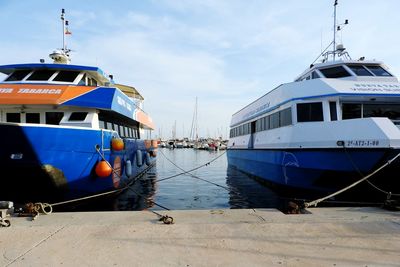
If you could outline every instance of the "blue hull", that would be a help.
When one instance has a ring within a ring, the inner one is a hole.
[[[155,157],[145,156],[148,152],[145,146],[144,140],[130,139],[124,139],[125,149],[121,151],[113,151],[110,147],[112,136],[112,132],[98,130],[57,127],[0,125],[0,166],[2,171],[0,193],[1,199],[17,201],[45,201],[76,198],[123,187],[137,175],[144,171],[155,163]],[[113,165],[119,161],[121,173],[120,177],[113,175],[103,178],[97,176],[94,169],[102,157],[96,150],[96,146],[104,148],[104,158]],[[140,163],[136,157],[139,149],[142,155]],[[129,159],[132,164],[129,173],[126,163]]]
[[[280,188],[293,190],[298,193],[293,196],[300,197],[303,190],[310,192],[325,193],[332,192],[345,187],[362,177],[357,169],[365,175],[369,174],[399,153],[399,150],[389,149],[348,149],[346,153],[343,149],[276,150],[234,149],[227,150],[228,164],[246,173],[261,179]],[[398,159],[389,166],[389,167],[370,179],[388,191],[400,191],[400,183],[398,175],[400,168],[400,163]]]

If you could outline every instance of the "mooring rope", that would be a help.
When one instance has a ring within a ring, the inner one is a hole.
[[[229,191],[232,191],[227,187],[223,186],[207,180],[197,176],[191,173],[191,172],[201,168],[207,166],[222,156],[227,152],[225,151],[221,154],[210,161],[197,167],[192,169],[188,171],[185,170],[179,166],[171,160],[160,150],[161,154],[174,166],[182,171],[182,173],[158,180],[156,181],[159,182],[164,181],[181,175],[186,174],[187,174],[195,178],[214,185],[225,189]]]
[[[192,169],[188,171],[186,171],[171,160],[161,151],[160,151],[163,156],[173,165],[177,168],[183,171],[182,173],[158,180],[157,182],[163,181],[169,179],[179,176],[179,175],[188,174],[193,178],[200,180],[221,188],[229,192],[230,193],[235,195],[241,198],[243,198],[243,197],[240,193],[236,191],[231,188],[212,182],[205,179],[197,176],[191,173],[189,172],[191,172],[205,166],[207,166],[222,156],[227,152],[225,151],[220,155],[216,157],[210,161],[204,164]],[[247,202],[252,205],[255,205],[253,204],[255,203],[248,199],[247,198]]]
[[[304,203],[304,204],[306,208],[308,207],[315,206],[319,203],[325,200],[335,196],[355,186],[371,177],[389,165],[394,161],[400,156],[400,154],[399,152],[396,156],[389,160],[384,164],[373,172],[369,174],[361,179],[338,191],[327,196],[313,201]]]
[[[400,194],[398,193],[394,193],[386,191],[380,188],[375,185],[369,180],[367,178],[366,182],[377,190],[387,195],[387,199],[388,199],[392,196],[400,196]],[[361,177],[364,177],[364,175],[355,163],[351,156],[348,152],[345,146],[343,146],[345,153],[351,163],[356,171],[358,172]]]
[[[147,197],[130,188],[134,183],[149,170],[153,166],[150,166],[138,174],[129,182],[125,184],[122,188],[116,189],[101,193],[83,197],[54,203],[48,204],[50,203],[45,203],[39,202],[34,204],[29,202],[26,206],[33,206],[32,210],[33,218],[34,219],[41,213],[47,214],[51,214],[54,206],[68,204],[81,201],[111,194],[124,191],[124,190],[129,189],[133,191],[137,194],[143,197]],[[160,221],[162,221],[166,224],[173,224],[173,218],[167,215],[162,215],[156,212],[149,210],[155,214],[160,217]],[[114,174],[118,176],[119,180],[121,177],[110,164],[105,158],[103,154],[101,153],[98,145],[96,145],[95,148],[97,152],[101,157],[109,166],[112,170]],[[150,200],[153,204],[157,206],[166,210],[171,210],[166,207],[157,203],[154,201]]]

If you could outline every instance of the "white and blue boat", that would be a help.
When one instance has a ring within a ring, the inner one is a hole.
[[[63,48],[50,54],[55,63],[18,64],[0,66],[0,72],[5,74],[5,78],[0,84],[0,167],[3,171],[1,175],[0,198],[17,201],[47,201],[57,199],[68,199],[90,195],[123,187],[139,174],[144,172],[155,164],[157,142],[143,139],[154,127],[152,120],[143,110],[143,96],[133,87],[115,83],[111,75],[107,75],[98,67],[70,65],[70,52],[63,41]],[[68,33],[63,11],[61,15],[64,33]]]
[[[240,110],[233,115],[230,126],[230,137],[227,153],[229,165],[288,192],[293,196],[302,196],[304,192],[312,192],[318,194],[333,192],[346,186],[373,172],[400,153],[400,82],[388,69],[383,62],[362,58],[352,60],[342,44],[337,44],[334,37],[332,50],[322,54],[322,61],[311,65],[293,82],[282,84]],[[400,161],[396,160],[368,180],[371,185],[364,183],[363,189],[375,191],[379,188],[383,192],[400,192]],[[335,32],[341,28],[336,25],[335,15]]]

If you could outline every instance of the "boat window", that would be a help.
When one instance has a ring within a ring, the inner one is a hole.
[[[300,122],[319,121],[323,121],[323,114],[322,103],[320,102],[317,102],[313,103],[301,103],[297,104],[297,121]]]
[[[96,80],[92,78],[88,78],[88,84],[86,85],[91,86],[97,86],[97,81]]]
[[[361,104],[345,103],[342,106],[342,117],[344,121],[346,119],[361,118]]]
[[[283,126],[291,125],[292,123],[292,119],[291,108],[287,108],[279,112],[280,114],[280,127],[285,127]]]
[[[363,104],[363,117],[386,117],[392,120],[400,120],[400,105],[392,104]]]
[[[56,72],[53,70],[48,70],[45,69],[41,70],[37,70],[32,73],[27,79],[27,80],[38,81],[45,81],[49,80],[49,78]]]
[[[279,126],[279,112],[274,113],[269,116],[270,117],[269,122],[269,129],[271,129],[278,128]]]
[[[46,124],[55,125],[59,125],[62,118],[63,118],[64,114],[63,112],[46,112],[45,114],[45,118]]]
[[[101,129],[105,129],[105,122],[101,120],[99,120],[99,128]]]
[[[113,130],[113,124],[111,122],[107,122],[106,125],[106,129]]]
[[[358,76],[373,76],[373,74],[367,70],[364,66],[360,65],[346,65]]]
[[[86,74],[85,74],[81,77],[83,78],[79,81],[78,85],[85,86],[86,84]]]
[[[26,123],[35,123],[39,124],[40,122],[40,113],[27,113],[25,114],[26,116]]]
[[[53,80],[53,81],[68,82],[73,82],[75,80],[79,73],[79,71],[60,71]]]
[[[312,75],[312,79],[315,79],[320,78],[319,74],[317,72],[313,71],[311,75]]]
[[[392,76],[392,75],[380,66],[365,66],[373,73],[375,74],[373,75],[380,76],[386,76],[384,77]]]
[[[336,102],[329,102],[330,112],[331,121],[336,121],[337,119],[337,111]]]
[[[124,134],[124,130],[122,125],[119,125],[118,128],[119,129],[118,132],[121,137],[122,137],[126,136]]]
[[[7,122],[11,122],[20,123],[21,122],[21,118],[20,113],[7,113],[6,116],[6,120]]]
[[[320,69],[320,70],[326,78],[338,78],[351,76],[349,72],[347,72],[343,66],[338,66],[336,67],[328,68],[324,69]]]
[[[264,126],[263,130],[266,130],[270,128],[269,126],[270,124],[270,116],[267,116],[263,118],[264,122]]]
[[[83,121],[85,120],[88,113],[89,112],[72,112],[69,118],[69,121]]]
[[[24,79],[31,71],[32,70],[17,70],[13,72],[5,81],[20,81]]]

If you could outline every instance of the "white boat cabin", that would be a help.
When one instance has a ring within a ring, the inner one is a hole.
[[[269,144],[278,143],[284,139],[288,131],[276,130],[294,126],[310,129],[311,125],[305,125],[310,122],[336,122],[358,119],[383,117],[389,119],[391,123],[400,128],[400,84],[397,79],[387,68],[383,63],[375,61],[353,60],[340,60],[312,65],[292,83],[283,84],[268,93],[242,109],[232,116],[230,135],[230,146],[241,145],[248,148],[255,147],[257,140],[269,140]],[[257,133],[271,131],[280,141],[270,139]],[[316,126],[315,131],[321,131],[321,127],[331,127],[325,124]],[[286,136],[286,140],[295,140],[300,138]],[[234,139],[240,136],[245,136],[244,140]],[[255,135],[255,139],[247,139],[251,135]],[[359,121],[353,121],[355,128]],[[297,134],[298,130],[289,134]],[[338,123],[334,125],[339,129]]]
[[[16,105],[15,104],[0,104],[0,123],[13,123],[30,124],[48,126],[52,125],[60,127],[81,127],[93,129],[103,129],[116,131],[121,137],[134,138],[140,138],[139,123],[128,119],[121,115],[113,111],[90,108],[55,105],[31,104]],[[50,94],[57,89],[46,87],[48,85],[81,86],[98,87],[112,87],[117,88],[127,95],[135,104],[138,108],[142,107],[143,98],[135,88],[119,84],[114,83],[111,76],[107,79],[102,71],[94,67],[86,67],[66,65],[46,64],[22,64],[16,65],[0,66],[0,72],[7,75],[0,84],[0,93],[7,93],[6,90],[13,90],[6,87],[8,86],[19,85],[35,85],[35,87],[24,89],[25,90],[32,90],[25,93]],[[67,66],[68,69],[62,69],[57,66]],[[38,89],[36,85],[44,85],[43,88]]]

